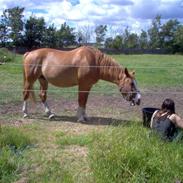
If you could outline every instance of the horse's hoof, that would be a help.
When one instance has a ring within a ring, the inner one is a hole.
[[[81,122],[84,123],[88,121],[88,118],[87,118],[83,116],[81,117],[77,120],[77,122]]]
[[[29,117],[28,114],[24,113],[23,118],[28,118]]]
[[[55,113],[54,115],[53,113],[49,115],[49,120],[53,120],[55,117]]]

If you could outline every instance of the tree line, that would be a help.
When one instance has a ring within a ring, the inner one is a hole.
[[[24,8],[18,7],[13,7],[15,8],[5,9],[3,12],[0,19],[0,47],[24,47],[28,49],[43,47],[58,48],[87,44],[92,41],[94,41],[97,47],[101,47],[116,49],[131,49],[135,48],[144,49],[168,49],[171,53],[179,52],[183,52],[183,25],[176,19],[170,19],[165,23],[162,24],[161,20],[161,16],[157,15],[152,21],[151,25],[147,31],[143,30],[138,34],[131,32],[128,27],[124,28],[115,32],[112,28],[106,25],[98,25],[94,28],[88,26],[84,26],[77,29],[73,28],[66,23],[61,24],[59,28],[56,28],[54,24],[48,25],[46,23],[44,17],[40,18],[32,15],[27,19],[25,20],[23,15],[24,11]],[[108,32],[110,32],[110,36],[106,36]],[[95,40],[91,39],[95,36]]]
[[[166,22],[166,23],[162,24],[161,21],[161,16],[157,15],[152,21],[152,23],[150,27],[147,31],[141,30],[141,31],[140,35],[139,35],[135,33],[130,33],[130,31],[126,28],[123,34],[115,36],[114,38],[110,37],[105,40],[105,47],[112,48],[121,49],[126,48],[130,48],[151,49],[166,49],[173,53],[179,52],[183,52],[183,25],[176,19],[171,19]]]

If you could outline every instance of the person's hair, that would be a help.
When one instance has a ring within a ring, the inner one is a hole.
[[[161,106],[161,109],[158,111],[156,116],[159,117],[164,113],[167,112],[167,115],[170,115],[175,113],[175,104],[173,100],[169,98],[168,98],[164,100]]]

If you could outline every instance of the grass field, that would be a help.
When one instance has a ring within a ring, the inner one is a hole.
[[[61,118],[59,121],[49,121],[45,118],[40,118],[22,119],[20,112],[19,106],[21,106],[22,74],[21,62],[22,56],[18,55],[12,62],[0,66],[0,123],[2,120],[2,125],[0,128],[0,182],[5,183],[11,182],[24,183],[28,182],[33,183],[98,183],[102,183],[151,182],[156,182],[169,183],[183,181],[183,166],[181,162],[183,157],[182,153],[183,149],[181,142],[166,143],[161,141],[150,133],[149,129],[143,127],[140,119],[127,122],[121,121],[117,124],[111,122],[111,125],[97,124],[85,124],[77,123],[70,117]],[[182,88],[183,74],[183,56],[177,55],[111,55],[124,66],[130,69],[135,69],[139,88],[143,89],[156,88]],[[76,91],[78,88],[60,89],[51,86],[49,93],[51,98],[60,99],[60,94],[68,103],[76,98],[76,94],[68,91]],[[107,82],[101,81],[94,86],[93,91],[99,91],[100,95],[104,95],[103,100],[107,100],[106,96],[114,97],[110,92],[118,92],[116,86]],[[107,105],[101,109],[96,108],[96,114],[102,112],[100,115],[116,117],[116,115],[121,115],[120,108],[110,109]],[[62,110],[62,115],[73,115],[70,111]],[[103,123],[109,118],[99,118]],[[11,114],[12,105],[14,109]],[[7,112],[3,108],[7,107]],[[105,93],[104,91],[110,91]]]
[[[183,76],[182,71],[183,73],[183,56],[179,55],[110,55],[114,58],[122,65],[130,70],[136,70],[136,78],[138,82],[138,86],[143,90],[145,88],[165,88],[182,87]],[[14,62],[7,63],[7,65],[0,65],[0,75],[1,81],[0,86],[1,90],[1,94],[0,98],[2,97],[7,99],[8,101],[12,99],[7,96],[12,95],[13,100],[20,100],[21,98],[22,85],[23,81],[22,74],[22,65],[21,67],[22,59],[22,55],[18,55],[14,58]],[[112,84],[108,82],[103,81],[99,81],[92,89],[93,92],[97,91],[102,94],[111,95],[111,93],[118,93],[117,87]],[[49,95],[59,96],[61,92],[64,97],[70,98],[71,97],[75,97],[75,92],[77,92],[77,87],[65,88],[66,89],[61,88],[57,88],[53,86],[49,86]],[[39,86],[36,85],[35,90],[39,89]]]

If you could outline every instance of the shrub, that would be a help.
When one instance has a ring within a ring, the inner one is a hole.
[[[1,48],[0,51],[0,62],[1,64],[4,63],[10,62],[14,60],[14,55],[9,51],[5,48]]]

